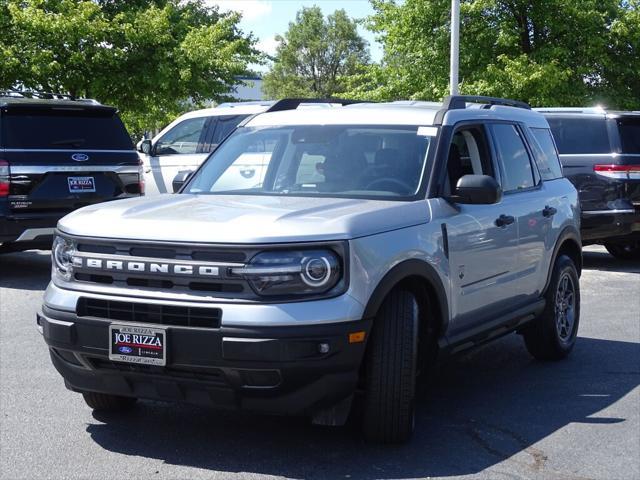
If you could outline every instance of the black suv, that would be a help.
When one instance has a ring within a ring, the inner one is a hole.
[[[59,219],[71,211],[87,205],[114,199],[141,195],[144,189],[141,177],[140,161],[125,127],[119,117],[115,108],[102,105],[93,100],[77,99],[65,95],[28,92],[0,91],[0,252],[16,251],[34,248],[50,248],[54,229]]]
[[[612,255],[625,259],[640,259],[640,112],[629,112],[607,111],[601,108],[542,108],[536,109],[546,116],[559,151],[564,173],[578,189],[582,212],[581,229],[583,244],[603,244]]]

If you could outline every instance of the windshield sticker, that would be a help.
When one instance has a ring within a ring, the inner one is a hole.
[[[437,135],[438,129],[437,127],[425,126],[420,126],[417,131],[417,135],[419,136],[423,136],[434,137]]]

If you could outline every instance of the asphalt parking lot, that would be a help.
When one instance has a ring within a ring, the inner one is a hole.
[[[80,396],[67,391],[50,361],[34,320],[50,272],[49,253],[37,251],[0,256],[0,474],[2,479],[97,479],[130,478],[168,479],[288,477],[293,478],[426,478],[639,479],[640,474],[640,263],[626,263],[613,259],[602,248],[589,248],[585,253],[585,270],[582,277],[582,316],[577,347],[569,360],[548,364],[533,361],[515,334],[444,364],[431,384],[419,396],[416,436],[409,445],[388,447],[364,444],[354,426],[336,429],[313,427],[301,419],[260,417],[152,402],[141,402],[133,411],[120,416],[93,415]]]

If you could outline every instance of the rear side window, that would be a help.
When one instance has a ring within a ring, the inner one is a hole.
[[[4,148],[15,149],[36,149],[123,150],[134,149],[131,139],[119,117],[115,114],[107,114],[89,110],[54,113],[50,110],[40,111],[9,111],[3,114],[0,126],[0,137]]]
[[[505,176],[502,187],[505,192],[515,191],[530,188],[535,185],[533,170],[529,155],[520,133],[514,125],[502,124],[496,124],[491,127],[492,129],[499,157],[504,169]]]
[[[622,118],[617,121],[620,136],[622,152],[620,153],[631,154],[640,154],[640,117],[634,118]]]
[[[199,152],[206,153],[210,152],[235,129],[240,122],[250,115],[225,115],[223,116],[210,117],[210,121],[204,142]]]
[[[543,180],[551,180],[563,177],[562,170],[550,129],[538,128],[530,128],[533,134],[534,140],[531,144],[539,171]]]
[[[576,117],[572,118],[566,117],[558,117],[550,115],[547,118],[560,154],[596,154],[611,153],[611,147],[607,130],[606,120],[600,117],[598,118]]]

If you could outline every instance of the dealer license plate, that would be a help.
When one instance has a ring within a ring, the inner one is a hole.
[[[143,326],[132,326],[128,325],[110,324],[109,329],[110,342],[109,345],[109,359],[115,361],[148,365],[157,365],[162,366],[166,365],[166,350],[167,330],[160,328],[155,328]]]
[[[95,182],[94,177],[68,177],[68,187],[70,193],[91,193],[96,192]]]

